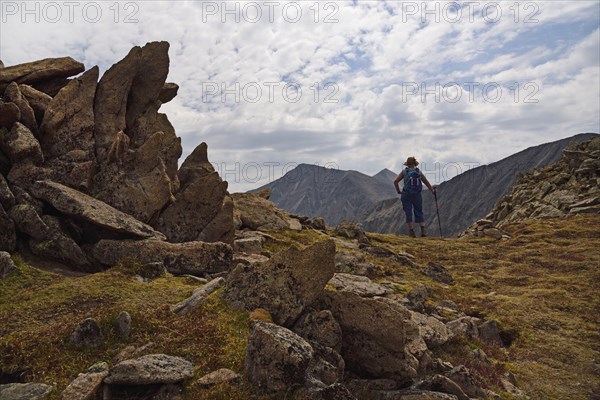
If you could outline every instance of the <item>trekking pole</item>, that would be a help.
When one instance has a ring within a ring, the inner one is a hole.
[[[440,237],[443,237],[441,225],[441,221],[440,219],[438,202],[437,197],[437,189],[434,193],[435,202],[436,204],[436,208],[438,220],[440,235]]]

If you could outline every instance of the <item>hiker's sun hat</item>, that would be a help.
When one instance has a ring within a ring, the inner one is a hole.
[[[403,164],[406,166],[412,165],[417,166],[419,163],[416,159],[415,157],[408,157],[405,163]]]

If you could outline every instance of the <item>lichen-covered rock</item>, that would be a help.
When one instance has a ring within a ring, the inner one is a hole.
[[[0,88],[12,82],[23,83],[27,84],[72,76],[84,71],[84,65],[70,57],[64,57],[62,58],[50,58],[32,62],[6,67],[0,70]]]
[[[27,163],[29,162],[40,166],[44,162],[44,157],[39,143],[31,131],[24,125],[19,122],[15,122],[9,133],[5,128],[0,128],[0,147],[2,150],[9,158],[13,164],[20,163]]]
[[[391,293],[390,289],[380,284],[374,282],[367,277],[343,273],[336,273],[329,282],[336,290],[352,292],[364,297],[370,297],[381,296]]]
[[[464,316],[449,322],[446,325],[452,334],[456,336],[461,336],[468,339],[475,339],[479,338],[479,331],[478,326],[482,320],[474,317]]]
[[[201,276],[225,272],[229,270],[232,262],[233,251],[229,245],[222,243],[191,242],[183,243],[172,243],[149,239],[150,240],[102,240],[93,246],[91,254],[98,262],[109,267],[116,265],[119,261],[129,258],[136,260],[142,264],[161,261],[170,273],[178,275],[187,274]]]
[[[453,284],[453,278],[451,274],[445,267],[438,263],[433,262],[429,262],[427,266],[420,268],[420,272],[424,275],[436,281],[447,284]]]
[[[223,182],[208,161],[206,144],[202,142],[183,163],[179,173],[180,189],[175,197],[175,201],[161,213],[155,227],[166,235],[171,242],[183,242],[197,240],[200,234],[217,215],[222,208],[227,189],[227,182]]]
[[[96,321],[91,318],[87,318],[80,323],[76,328],[70,338],[70,343],[79,348],[88,347],[97,347],[101,344],[104,339],[104,336],[100,327]]]
[[[164,207],[174,200],[173,195],[173,182],[168,174],[164,159],[160,157],[165,137],[164,133],[159,131],[154,134],[145,142],[134,150],[125,151],[122,162],[115,160],[107,164],[103,164],[99,172],[95,175],[91,192],[93,196],[119,210],[132,216],[145,223],[149,223],[156,218]],[[118,135],[115,141],[120,141],[122,137]],[[114,144],[113,149],[118,148],[118,143]]]
[[[30,86],[22,83],[19,87],[20,91],[31,107],[34,113],[35,119],[38,125],[42,123],[45,112],[49,104],[52,99],[52,97]]]
[[[210,373],[201,377],[197,382],[200,386],[205,387],[210,387],[226,383],[231,384],[235,384],[241,382],[241,375],[238,374],[231,370],[226,368],[221,369],[217,370]]]
[[[224,286],[225,282],[224,278],[220,277],[214,279],[202,286],[198,288],[193,291],[192,296],[178,303],[171,307],[171,311],[172,311],[179,315],[182,315],[194,310],[207,300],[209,295],[221,287]]]
[[[30,243],[30,248],[34,254],[47,258],[47,257],[68,263],[71,268],[86,271],[91,271],[93,270],[85,254],[73,239],[68,236],[62,227],[60,222],[56,217],[46,216],[41,217],[33,206],[26,204],[20,204],[15,206],[10,210],[9,215],[14,222],[15,226],[18,231],[27,235],[31,238]]]
[[[112,385],[140,385],[161,384],[176,383],[191,379],[194,373],[194,367],[192,363],[180,357],[171,356],[163,354],[151,354],[134,359],[124,360],[113,367],[109,370],[109,374],[104,380],[105,383]]]
[[[0,399],[5,400],[42,400],[47,398],[53,390],[52,386],[40,383],[9,383],[11,384],[0,385]]]
[[[286,328],[273,324],[260,321],[254,321],[249,332],[246,356],[246,372],[249,382],[253,384],[258,392],[270,394],[284,392],[295,386],[302,386],[306,379],[306,372],[314,353],[311,345],[302,338]]]
[[[234,240],[234,251],[238,252],[250,254],[261,254],[263,250],[262,247],[263,243],[267,240],[261,236],[254,237],[246,237]]]
[[[343,340],[342,353],[348,369],[360,376],[365,376],[377,378],[389,378],[405,383],[411,382],[417,375],[418,361],[413,352],[418,348],[426,350],[425,344],[420,336],[418,327],[411,319],[409,311],[402,305],[394,301],[383,298],[363,298],[352,292],[334,291],[326,290],[323,300],[323,306],[329,309],[341,327]]]
[[[139,61],[141,54],[141,48],[137,46],[131,49],[127,56],[120,61],[116,63],[105,72],[99,82],[97,88],[94,106],[95,123],[94,128],[94,134],[96,142],[96,152],[98,161],[102,162],[106,161],[108,153],[119,132],[125,131],[127,127],[126,118],[127,103],[132,83],[137,73],[139,66]]]
[[[108,375],[108,371],[104,371],[100,372],[80,373],[77,378],[66,387],[62,394],[62,400],[92,400],[96,398],[100,391],[103,379]]]
[[[423,339],[429,348],[432,349],[442,346],[448,342],[453,336],[452,332],[448,329],[444,323],[433,317],[413,311],[410,311],[411,319],[419,328],[420,334]]]
[[[342,339],[342,333],[339,325],[329,310],[323,310],[306,313],[300,318],[293,327],[293,331],[298,334],[311,343],[316,343],[333,349],[338,352],[341,351]]]
[[[134,47],[126,57],[108,70],[99,82],[94,108],[95,118],[94,134],[96,142],[96,154],[101,165],[98,174],[95,178],[92,193],[98,198],[118,209],[134,216],[144,222],[155,222],[162,210],[173,201],[179,185],[177,174],[178,159],[182,153],[181,143],[167,117],[157,112],[160,105],[159,97],[169,70],[168,42],[151,42],[142,47]],[[113,150],[123,148],[123,137],[127,137],[127,145],[125,151],[117,152],[116,159]]]
[[[478,329],[479,331],[479,336],[483,341],[500,346],[504,345],[501,338],[501,331],[497,321],[493,320],[488,320],[479,325]]]
[[[233,245],[235,236],[235,229],[233,219],[234,206],[231,196],[227,195],[225,197],[221,208],[217,214],[202,231],[198,237],[198,240],[208,242],[217,242],[219,241]]]
[[[314,303],[321,295],[325,286],[334,274],[335,267],[334,263],[335,245],[332,240],[323,240],[303,250],[291,246],[288,250],[276,254],[267,262],[254,264],[251,266],[239,265],[229,274],[224,295],[229,301],[250,310],[261,308],[268,310],[272,315],[275,322],[284,326],[292,326],[306,307]]]
[[[73,150],[82,150],[88,153],[89,160],[95,159],[95,142],[93,133],[94,125],[94,101],[99,72],[98,66],[86,71],[83,75],[71,81],[50,101],[45,112],[43,121],[40,128],[44,153],[49,158],[55,158],[68,153]]]
[[[437,374],[432,376],[431,376],[416,384],[412,388],[414,389],[425,390],[450,394],[456,396],[458,400],[470,400],[469,396],[464,393],[460,386],[447,377]]]
[[[459,386],[467,396],[474,398],[485,398],[486,394],[482,387],[482,384],[465,366],[461,365],[444,374]]]
[[[276,208],[272,202],[257,194],[251,193],[234,193],[232,196],[234,204],[234,224],[237,230],[245,229],[261,231],[273,231],[290,229],[289,218],[285,212]]]
[[[99,200],[78,191],[55,182],[47,181],[38,181],[31,187],[31,192],[35,197],[44,201],[50,204],[56,209],[62,213],[69,216],[87,221],[102,228],[127,235],[131,237],[164,239],[164,236],[147,225]]]

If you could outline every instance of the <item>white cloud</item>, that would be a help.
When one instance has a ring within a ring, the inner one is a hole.
[[[184,142],[184,156],[203,140],[209,144],[209,157],[217,164],[231,167],[228,176],[233,190],[246,190],[267,182],[243,181],[243,165],[279,163],[279,170],[289,163],[330,163],[371,174],[385,167],[398,170],[408,154],[430,162],[491,162],[529,146],[587,131],[599,131],[599,34],[600,6],[597,1],[519,2],[519,22],[515,22],[515,2],[502,2],[502,17],[495,23],[486,22],[481,13],[482,6],[476,9],[472,23],[466,14],[455,24],[447,21],[453,14],[439,15],[440,23],[434,21],[435,15],[409,15],[407,7],[421,7],[422,2],[376,1],[320,3],[317,23],[313,1],[293,3],[283,15],[284,2],[279,3],[271,23],[265,3],[258,0],[263,16],[255,23],[245,21],[243,17],[236,23],[233,15],[212,15],[206,11],[215,5],[221,12],[224,2],[198,1],[143,1],[134,3],[118,2],[119,15],[116,24],[114,2],[97,2],[102,8],[102,16],[96,24],[87,22],[79,9],[74,15],[74,22],[36,23],[30,15],[4,15],[0,30],[0,58],[8,65],[49,57],[71,55],[90,66],[98,64],[105,69],[125,56],[131,47],[155,40],[170,41],[171,68],[168,80],[181,84],[178,98],[163,106]],[[461,102],[435,101],[435,96],[407,95],[413,85],[455,82],[478,81],[472,102],[463,85]],[[255,104],[243,96],[237,104],[230,93],[222,104],[219,94],[209,104],[203,100],[203,87],[209,81],[228,88],[261,87],[263,96]],[[506,85],[498,102],[487,102],[481,92],[482,85],[489,82],[520,83],[519,101]],[[292,80],[302,88],[302,96],[297,103],[286,101],[282,88]],[[533,96],[539,103],[525,103],[523,95],[534,93],[522,85],[533,82],[540,88]],[[296,3],[302,5],[302,18],[296,23],[288,22]],[[227,2],[228,6],[248,10],[252,2]],[[123,23],[123,19],[131,12],[137,23]],[[268,87],[278,82],[270,102]],[[314,83],[320,85],[319,99],[315,99]],[[3,13],[8,2],[19,6],[23,3],[2,1]],[[328,94],[338,103],[324,103]],[[326,17],[338,19],[336,23],[324,23]],[[537,18],[537,22],[525,23],[526,17]],[[323,90],[328,81],[338,85]],[[442,11],[451,2],[439,2]],[[127,4],[136,4],[138,8],[125,8]],[[265,179],[278,177],[265,173]]]

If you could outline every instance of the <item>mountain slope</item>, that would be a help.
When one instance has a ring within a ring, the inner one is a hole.
[[[329,226],[334,226],[345,219],[361,223],[365,230],[382,233],[405,233],[405,219],[399,198],[392,184],[397,173],[385,169],[374,175],[370,176],[354,171],[335,170],[307,164],[302,164],[281,178],[258,189],[271,188],[273,193],[270,199],[279,207],[293,214],[323,217]],[[516,174],[526,172],[533,168],[546,166],[559,160],[563,150],[571,142],[582,142],[598,134],[586,133],[553,142],[531,147],[497,162],[472,169],[438,186],[438,196],[441,220],[444,236],[455,236],[490,211],[498,200],[509,191],[515,180]],[[438,234],[438,224],[433,196],[427,190],[424,194],[424,209],[430,234]]]
[[[293,214],[312,216],[323,216],[329,225],[336,225],[343,220],[355,220],[371,206],[377,202],[396,195],[392,182],[396,174],[388,170],[384,170],[372,177],[356,171],[345,171],[325,168],[313,165],[302,164],[281,178],[258,189],[271,188],[273,193],[270,198],[277,206]]]
[[[467,227],[474,221],[486,215],[493,207],[498,200],[509,191],[515,181],[517,173],[524,173],[531,169],[545,166],[558,161],[567,145],[572,142],[581,142],[598,135],[592,134],[581,134],[569,138],[529,148],[497,162],[472,169],[438,186],[438,199],[441,222],[444,236],[455,236]],[[366,230],[375,232],[390,233],[400,233],[405,231],[405,220],[400,201],[396,198],[392,198],[376,203],[359,218]],[[426,226],[429,228],[429,232],[438,234],[438,225],[434,197],[427,190],[424,194],[424,211],[427,218]]]

